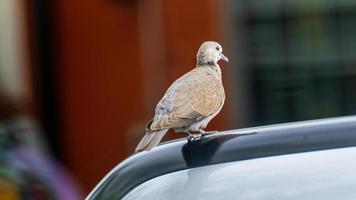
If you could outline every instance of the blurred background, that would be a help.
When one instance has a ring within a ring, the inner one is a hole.
[[[352,0],[249,0],[196,0],[192,1],[172,0],[69,0],[54,1],[42,0],[0,0],[0,199],[21,199],[32,194],[37,199],[82,199],[110,169],[133,153],[135,146],[144,134],[144,126],[153,115],[155,106],[171,82],[194,67],[196,51],[203,41],[212,40],[220,42],[231,62],[221,64],[227,100],[222,111],[209,126],[209,130],[223,130],[278,123],[356,114],[356,2]],[[171,133],[165,140],[185,136]]]

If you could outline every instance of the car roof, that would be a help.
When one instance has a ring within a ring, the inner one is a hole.
[[[337,148],[356,146],[356,116],[351,116],[347,117],[343,117],[299,122],[235,130],[221,132],[214,134],[208,136],[202,140],[191,143],[189,143],[184,139],[168,142],[158,146],[152,150],[135,154],[116,166],[94,189],[86,199],[107,199],[107,194],[115,194],[115,198],[120,199],[126,195],[131,190],[140,184],[148,180],[168,173],[196,167],[228,162],[273,156],[296,153]]]

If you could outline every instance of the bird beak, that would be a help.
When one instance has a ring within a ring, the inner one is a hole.
[[[229,62],[229,59],[222,53],[220,53],[221,59],[222,60],[226,62]]]

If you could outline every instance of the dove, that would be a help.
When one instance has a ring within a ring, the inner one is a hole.
[[[222,47],[219,43],[212,41],[205,41],[199,48],[196,56],[197,60],[196,67],[173,82],[155,108],[155,116],[146,124],[146,133],[137,146],[134,152],[147,151],[157,146],[169,129],[173,129],[176,132],[184,132],[189,135],[188,139],[192,139],[192,132],[197,132],[204,135],[210,132],[203,131],[210,121],[219,113],[223,106],[225,99],[225,94],[222,82],[222,76],[220,67],[217,61],[222,60],[228,62],[228,58],[224,56]]]

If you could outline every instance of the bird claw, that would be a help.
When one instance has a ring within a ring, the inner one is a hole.
[[[213,134],[219,132],[217,131],[207,131],[201,134],[204,135],[208,135]]]
[[[204,140],[204,137],[215,133],[219,131],[205,131],[201,129],[197,132],[199,132],[199,135],[194,135],[190,133],[188,133],[187,141],[190,143],[202,140],[203,138]]]
[[[205,131],[201,129],[200,131],[199,129],[200,136],[201,138],[205,138],[204,137],[209,135],[212,134],[219,132],[217,131]]]

